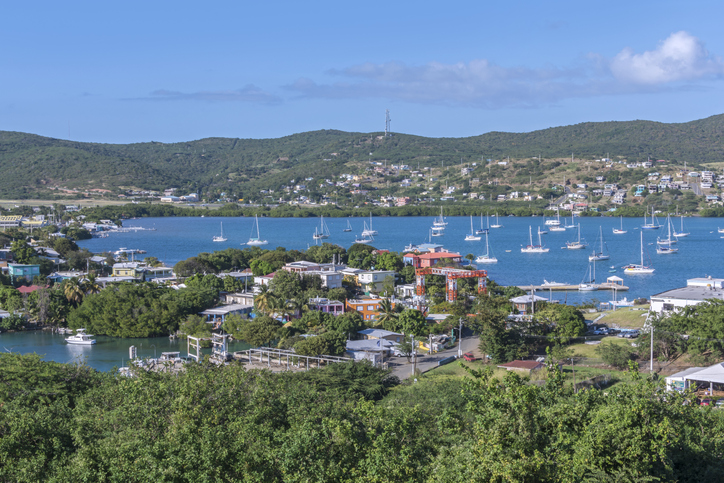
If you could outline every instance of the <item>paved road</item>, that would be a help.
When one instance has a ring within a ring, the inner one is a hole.
[[[426,372],[436,367],[439,360],[452,356],[457,356],[458,352],[457,344],[455,347],[430,355],[425,354],[423,355],[418,354],[417,363],[417,369],[422,373]],[[392,371],[392,373],[401,379],[409,378],[412,374],[412,364],[407,362],[407,358],[403,357],[394,357],[387,360]],[[462,338],[462,352],[473,352],[477,357],[481,356],[478,354],[479,336],[470,336]]]
[[[694,194],[698,196],[700,196],[703,194],[701,190],[700,184],[696,182],[692,183],[691,182],[691,187]]]

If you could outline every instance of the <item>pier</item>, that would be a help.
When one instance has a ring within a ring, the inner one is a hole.
[[[579,284],[563,284],[559,285],[522,285],[517,287],[527,292],[533,291],[579,291]],[[607,283],[595,284],[596,289],[591,291],[599,290],[628,291],[629,287],[621,284],[606,282]]]

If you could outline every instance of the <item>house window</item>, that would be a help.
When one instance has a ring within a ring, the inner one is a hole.
[[[363,310],[363,306],[360,306],[356,307],[356,310],[362,312]]]
[[[374,306],[372,305],[368,305],[367,308],[368,311],[372,311],[374,310]]]
[[[664,303],[663,306],[663,310],[668,311],[673,311],[674,309],[674,305],[670,303]]]

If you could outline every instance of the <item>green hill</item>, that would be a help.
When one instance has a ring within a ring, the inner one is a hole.
[[[640,161],[649,157],[694,165],[724,160],[722,141],[724,130],[724,114],[677,125],[643,121],[585,123],[525,133],[492,132],[468,138],[431,138],[402,134],[385,138],[379,133],[352,133],[330,130],[301,133],[276,139],[245,139],[211,138],[172,144],[153,142],[124,145],[74,142],[15,132],[0,132],[0,198],[52,197],[60,189],[76,190],[105,189],[116,192],[121,187],[155,190],[171,187],[211,194],[226,192],[239,196],[265,189],[275,189],[307,177],[332,177],[341,173],[354,172],[370,159],[423,167],[473,162],[486,158],[503,158],[524,159],[540,155],[544,158],[568,158],[573,152],[578,159],[609,157]]]

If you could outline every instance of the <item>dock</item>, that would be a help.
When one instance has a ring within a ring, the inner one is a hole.
[[[579,284],[562,284],[560,285],[522,285],[517,287],[527,292],[534,291],[579,291]],[[597,290],[625,291],[629,291],[629,287],[624,285],[613,283],[603,283],[599,284],[594,284]]]

